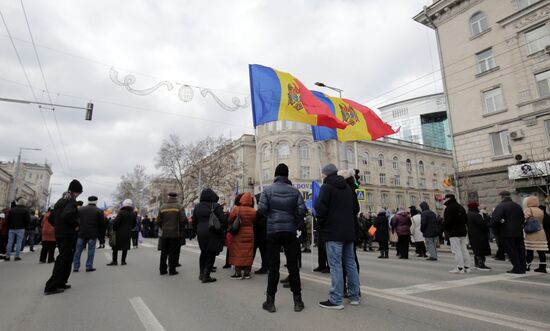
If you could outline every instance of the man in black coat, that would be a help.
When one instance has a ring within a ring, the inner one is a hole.
[[[71,272],[71,263],[73,259],[75,249],[76,233],[78,226],[78,211],[76,198],[82,193],[83,189],[81,184],[78,180],[74,179],[69,185],[68,191],[63,194],[63,197],[56,202],[54,209],[48,220],[55,228],[55,232],[59,253],[55,261],[52,275],[46,283],[44,293],[47,295],[59,293],[71,287],[67,282]]]
[[[472,202],[468,203],[468,233],[469,241],[473,251],[475,264],[476,269],[482,271],[489,271],[492,269],[485,265],[486,257],[487,256],[491,255],[491,249],[489,243],[489,227],[479,209],[479,204],[473,200]]]
[[[88,206],[78,208],[79,224],[78,237],[77,239],[75,252],[73,260],[73,272],[78,272],[80,267],[80,260],[83,249],[87,246],[87,251],[86,272],[92,272],[96,270],[93,265],[97,238],[103,225],[104,218],[103,211],[96,206],[98,199],[95,195],[88,197]]]
[[[434,212],[430,210],[427,202],[424,201],[420,203],[421,211],[421,231],[424,237],[425,241],[429,255],[430,256],[426,259],[432,261],[437,261],[437,248],[439,233],[438,224],[438,220],[437,216]]]
[[[23,247],[25,234],[25,230],[28,225],[31,221],[30,213],[23,203],[23,200],[20,199],[17,205],[11,208],[9,212],[6,220],[9,231],[8,234],[8,242],[6,248],[6,255],[5,260],[9,262],[14,242],[16,247],[15,257],[15,261],[21,260],[20,256],[20,252]]]
[[[469,252],[467,248],[467,217],[466,210],[456,200],[454,194],[446,194],[444,203],[446,207],[444,213],[444,226],[450,241],[451,246],[451,250],[454,256],[456,264],[455,268],[449,271],[451,273],[470,273],[470,268],[471,260]]]
[[[547,213],[546,208],[544,205],[540,205],[539,208],[540,209],[542,210],[544,214],[543,223],[543,228],[545,232],[547,240],[550,246],[550,215]]]
[[[157,221],[159,226],[162,230],[161,243],[161,250],[159,270],[161,275],[165,275],[168,271],[170,275],[177,275],[176,267],[179,263],[179,253],[181,248],[182,236],[182,232],[185,228],[188,222],[184,208],[177,201],[177,193],[172,192],[168,194],[168,201],[160,207],[159,214]]]
[[[523,224],[525,220],[524,212],[520,205],[512,201],[510,192],[506,191],[499,192],[502,200],[500,204],[496,207],[492,215],[492,221],[496,232],[503,248],[508,255],[514,268],[506,272],[517,274],[526,274],[526,257],[523,228]]]
[[[260,269],[256,270],[255,274],[268,274],[267,257],[267,218],[263,215],[257,211],[256,216],[256,221],[254,224],[254,256],[258,250],[260,251],[261,261],[261,265]],[[258,205],[260,198],[260,193],[255,196]]]

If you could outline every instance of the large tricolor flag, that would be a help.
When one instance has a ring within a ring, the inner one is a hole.
[[[348,124],[336,118],[328,105],[317,98],[296,78],[289,74],[267,67],[255,64],[251,64],[249,67],[253,117],[254,121],[254,127],[269,122],[284,120],[300,122],[316,126],[344,129]]]
[[[391,126],[384,122],[369,108],[365,106],[348,99],[332,97],[321,92],[311,91],[317,98],[328,106],[333,114],[339,119],[349,124],[345,129],[335,129],[316,126],[312,127],[313,136],[315,141],[335,139],[339,141],[376,140],[376,139],[393,134],[400,130],[394,131]]]

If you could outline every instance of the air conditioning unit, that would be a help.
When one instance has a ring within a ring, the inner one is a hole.
[[[519,163],[524,163],[528,162],[528,156],[526,154],[522,153],[523,154],[516,154],[514,157],[515,160]]]
[[[525,136],[523,131],[521,130],[516,130],[518,131],[514,131],[510,132],[510,138],[513,140],[520,140],[524,138]]]
[[[548,46],[545,46],[544,51],[546,53],[550,53],[550,45],[546,45]]]

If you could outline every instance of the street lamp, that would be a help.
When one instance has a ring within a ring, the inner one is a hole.
[[[18,158],[15,170],[14,179],[13,185],[10,188],[9,194],[8,196],[8,200],[10,203],[15,200],[17,181],[20,170],[20,164],[22,151],[24,150],[41,151],[41,149],[39,148],[32,148],[20,147],[19,150]]]
[[[335,87],[329,86],[321,82],[316,82],[315,85],[320,87],[324,87],[335,91],[339,93],[340,98],[342,98],[342,94],[343,90]]]
[[[89,102],[86,107],[78,107],[74,106],[57,104],[49,103],[38,102],[26,100],[14,99],[8,98],[4,98],[0,97],[0,101],[7,102],[17,103],[28,104],[34,104],[52,106],[75,109],[79,109],[86,110],[85,119],[86,120],[91,121],[92,119],[93,111],[93,107],[94,107],[93,103]]]

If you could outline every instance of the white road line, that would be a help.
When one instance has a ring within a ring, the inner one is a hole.
[[[164,328],[157,319],[149,308],[142,299],[141,297],[136,297],[128,299],[129,300],[137,315],[147,331],[164,331]]]
[[[525,281],[521,280],[507,279],[506,281],[512,282],[525,284],[530,285],[534,285],[545,286],[550,287],[550,284],[546,283],[539,282]]]
[[[149,248],[155,248],[158,246],[147,242],[144,242],[140,244],[141,246]]]

